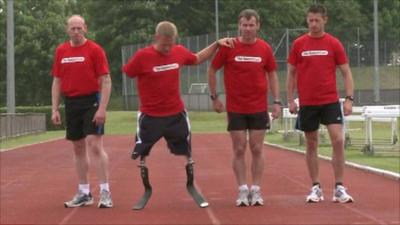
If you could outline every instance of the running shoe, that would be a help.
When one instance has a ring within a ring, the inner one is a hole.
[[[73,198],[72,200],[63,203],[66,208],[70,208],[84,206],[92,205],[93,203],[93,198],[91,194],[92,193],[86,194],[82,193],[84,192],[79,191]]]
[[[239,192],[238,199],[236,201],[236,206],[249,206],[249,190],[242,190],[240,191]]]
[[[323,195],[322,190],[319,185],[314,185],[311,189],[311,193],[307,196],[306,201],[306,202],[310,203],[314,203],[319,202],[324,200],[324,199]]]
[[[250,193],[250,198],[249,196],[250,200],[251,206],[260,206],[264,205],[263,199],[261,195],[261,191],[260,190],[256,191],[257,190],[251,190]]]
[[[100,198],[98,204],[98,208],[109,208],[113,207],[113,203],[111,198],[111,194],[110,192],[106,190],[102,190],[100,194]]]
[[[333,198],[332,201],[341,203],[345,203],[352,202],[354,201],[352,197],[346,192],[346,188],[345,187],[341,185],[337,185],[337,186],[334,190]]]

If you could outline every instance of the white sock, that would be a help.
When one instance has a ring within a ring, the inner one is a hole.
[[[90,190],[90,185],[88,184],[79,184],[79,187],[78,187],[81,192],[85,194],[89,194]]]
[[[244,184],[239,186],[239,191],[244,191],[248,190],[248,188],[247,184]]]
[[[252,191],[256,191],[256,192],[260,191],[260,186],[256,185],[252,185],[251,188]]]
[[[100,185],[100,191],[106,190],[104,191],[110,192],[109,187],[109,183],[103,183],[101,184]]]

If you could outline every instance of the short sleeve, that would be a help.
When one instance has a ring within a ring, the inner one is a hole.
[[[211,63],[212,67],[217,70],[221,68],[225,63],[227,52],[228,48],[223,46],[220,46],[218,50],[213,59]]]
[[[54,58],[52,68],[52,73],[51,71],[52,76],[56,77],[60,77],[60,49],[61,48],[57,47],[54,54]]]
[[[266,51],[267,56],[266,60],[265,69],[268,73],[269,72],[273,71],[277,69],[277,66],[275,58],[273,54],[272,48],[267,44],[267,53]]]
[[[179,47],[181,47],[181,51],[184,57],[184,65],[193,65],[195,64],[197,60],[197,56],[186,48],[182,46]]]
[[[108,61],[104,50],[100,47],[97,47],[95,51],[95,71],[97,76],[100,76],[105,75],[110,73]]]
[[[290,50],[289,56],[287,60],[288,63],[294,66],[296,66],[298,62],[297,55],[297,43],[295,40],[295,43],[294,41]]]
[[[346,54],[345,50],[342,44],[339,40],[335,39],[334,46],[335,57],[334,55],[336,65],[340,65],[348,63],[348,58]]]
[[[122,67],[122,71],[128,76],[133,78],[139,75],[141,71],[141,62],[140,64],[141,58],[141,51],[139,50],[130,58],[127,64],[126,64]]]

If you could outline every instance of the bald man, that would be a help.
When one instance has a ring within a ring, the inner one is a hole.
[[[132,159],[148,156],[153,145],[164,136],[171,152],[176,155],[182,155],[191,158],[191,146],[189,118],[185,110],[183,102],[180,96],[179,83],[180,69],[186,65],[196,65],[201,63],[210,58],[215,52],[219,45],[223,45],[230,46],[231,44],[227,38],[217,41],[195,54],[191,52],[183,46],[175,44],[178,33],[176,26],[172,23],[168,21],[161,21],[156,27],[154,38],[155,42],[151,45],[137,51],[122,69],[125,74],[131,78],[137,78],[138,84],[138,90],[140,101],[140,108],[138,112],[138,119],[136,139],[136,144],[132,154]]]
[[[90,151],[100,185],[100,197],[98,203],[98,208],[109,208],[113,206],[108,180],[108,157],[103,147],[104,126],[106,117],[106,109],[109,101],[111,90],[111,80],[108,62],[104,50],[96,43],[90,40],[86,39],[87,28],[84,18],[78,15],[74,15],[67,19],[66,32],[70,39],[60,45],[56,48],[52,72],[53,77],[52,90],[52,122],[57,125],[61,125],[61,118],[59,110],[60,101],[60,97],[63,96],[65,105],[66,139],[72,141],[75,165],[79,182],[77,194],[71,200],[64,203],[64,207],[74,207],[85,206],[93,204],[93,198],[90,192],[88,175],[89,165],[89,153]]]

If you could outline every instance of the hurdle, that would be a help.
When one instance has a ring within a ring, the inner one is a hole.
[[[373,122],[391,122],[391,132],[390,145],[394,146],[397,143],[398,139],[397,129],[398,117],[400,117],[400,105],[386,105],[384,106],[364,106],[362,117],[363,115],[365,119],[365,143],[363,148],[363,152],[367,154],[374,154],[377,148],[377,144],[374,145],[373,140],[373,131],[372,126]]]

